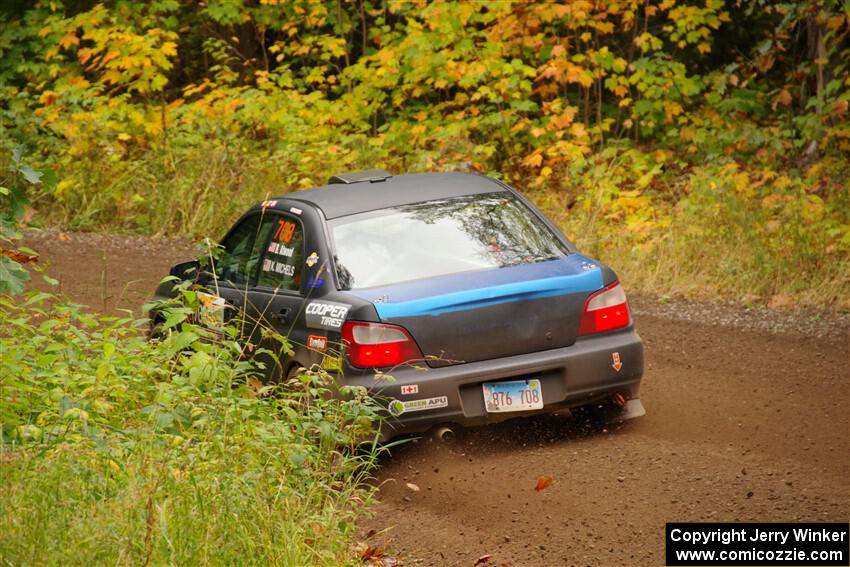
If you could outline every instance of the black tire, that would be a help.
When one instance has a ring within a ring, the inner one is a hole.
[[[168,337],[167,332],[163,330],[164,322],[162,319],[157,318],[151,325],[147,337],[147,341],[160,341]]]
[[[286,379],[287,384],[291,380],[295,378],[297,375],[304,367],[299,364],[300,363],[294,362],[296,363],[291,364],[287,372]]]

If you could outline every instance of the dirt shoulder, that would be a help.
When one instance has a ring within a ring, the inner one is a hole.
[[[382,486],[374,518],[363,524],[362,538],[372,531],[381,532],[367,540],[373,545],[393,550],[409,565],[472,566],[478,557],[492,554],[491,564],[522,566],[581,565],[663,565],[664,523],[670,521],[847,521],[850,510],[850,422],[847,405],[850,388],[847,341],[797,338],[639,315],[636,321],[646,344],[647,366],[642,396],[648,416],[616,428],[589,427],[584,421],[552,417],[511,422],[469,431],[456,446],[425,440],[397,449],[377,476]],[[538,477],[552,476],[554,484],[540,493],[534,490]],[[417,493],[407,488],[407,482],[421,487]]]
[[[47,269],[48,274],[59,282],[56,286],[48,286],[38,274],[32,274],[31,287],[65,293],[73,300],[100,312],[113,314],[119,309],[130,309],[137,315],[141,314],[141,306],[150,299],[159,281],[168,274],[169,267],[181,261],[192,259],[196,254],[190,241],[183,239],[152,239],[142,237],[85,233],[50,231],[28,231],[23,243],[40,254],[40,264]]]

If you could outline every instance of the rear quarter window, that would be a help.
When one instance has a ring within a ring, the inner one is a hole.
[[[257,285],[282,290],[296,291],[300,288],[303,259],[303,229],[300,221],[290,217],[275,216],[271,235],[259,271]]]

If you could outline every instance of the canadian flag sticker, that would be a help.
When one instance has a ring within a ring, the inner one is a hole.
[[[405,385],[401,386],[401,394],[406,395],[417,394],[419,390],[418,389],[418,384],[411,384],[409,385]]]

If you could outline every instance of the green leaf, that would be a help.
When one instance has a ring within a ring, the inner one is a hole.
[[[174,423],[175,419],[175,415],[170,412],[160,412],[155,414],[155,421],[158,427],[165,429],[170,427]]]
[[[54,170],[47,168],[41,170],[42,175],[41,182],[45,189],[51,190],[57,185],[58,177]]]
[[[99,380],[103,380],[108,374],[111,369],[111,365],[107,362],[103,362],[98,365],[96,372],[96,378]]]
[[[183,350],[187,348],[200,338],[196,333],[189,331],[183,331],[171,337],[168,351],[174,353]]]
[[[27,281],[29,280],[29,275],[27,271],[21,267],[21,265],[5,256],[0,256],[0,293],[9,293],[15,295],[23,292]]]
[[[49,299],[54,296],[47,293],[41,292],[29,297],[27,301],[23,305],[24,307],[34,305]]]
[[[187,319],[187,313],[183,311],[172,311],[168,316],[166,320],[163,325],[163,329],[168,329],[174,327]]]
[[[18,170],[30,184],[41,184],[41,179],[43,174],[26,165],[20,165]]]

